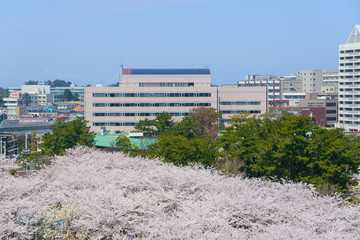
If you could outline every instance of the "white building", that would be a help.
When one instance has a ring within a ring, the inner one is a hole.
[[[237,86],[240,87],[267,87],[267,96],[268,100],[280,100],[281,98],[281,92],[280,81],[277,77],[276,75],[269,75],[251,74],[247,74],[244,81],[238,81]]]
[[[360,130],[360,25],[355,25],[355,26],[348,39],[346,43],[339,45],[339,122],[338,126],[343,128],[347,131],[352,131],[356,132]]]

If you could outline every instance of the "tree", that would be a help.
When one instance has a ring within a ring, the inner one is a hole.
[[[75,101],[79,101],[79,94],[78,93],[74,93],[73,96],[72,100]]]
[[[150,120],[146,118],[144,120],[140,120],[138,124],[134,127],[137,130],[142,131],[146,134],[152,136],[156,134],[157,135],[164,133],[170,130],[174,125],[174,123],[171,115],[167,112],[164,112],[160,114],[154,118],[156,119]]]
[[[145,120],[140,120],[137,125],[135,125],[134,129],[140,131],[144,133],[144,135],[149,136],[154,136],[154,135],[156,131],[155,122],[155,120],[150,120],[147,118],[143,119]]]
[[[58,119],[56,121],[53,125],[49,126],[53,133],[43,136],[43,144],[44,152],[53,155],[60,155],[64,154],[66,149],[72,148],[77,145],[93,147],[95,143],[95,134],[92,132],[90,132],[90,128],[87,124],[87,122],[83,117],[79,117],[72,121],[66,122],[64,120]]]
[[[189,139],[196,137],[202,136],[202,137],[206,136],[211,139],[215,140],[220,130],[220,123],[221,113],[217,113],[215,109],[211,108],[199,107],[200,108],[195,108],[191,110],[189,116],[183,118],[183,120],[177,124],[172,129],[172,134],[177,135],[181,135],[186,137]]]
[[[119,135],[116,139],[115,141],[115,145],[118,150],[123,152],[126,153],[135,153],[139,148],[133,144],[132,144],[130,140],[127,136],[123,135]]]
[[[215,150],[210,142],[208,138],[202,137],[187,139],[186,137],[179,135],[178,136],[172,135],[162,136],[158,143],[153,144],[149,146],[149,155],[155,157],[159,157],[163,158],[165,162],[170,162],[180,166],[184,166],[195,163],[199,163],[207,167],[211,166],[213,164],[215,157]]]
[[[24,93],[22,97],[24,103],[27,107],[31,102],[31,97],[29,93]]]
[[[9,97],[9,90],[8,88],[4,89],[6,88],[1,88],[0,86],[0,106],[4,105],[3,104],[3,98],[5,98]]]
[[[194,163],[199,163],[207,167],[211,166],[214,163],[217,149],[215,142],[219,129],[217,124],[220,115],[215,112],[215,109],[205,108],[199,108],[191,109],[190,116],[184,117],[182,121],[175,124],[169,122],[170,114],[167,115],[163,114],[161,118],[154,123],[160,131],[159,130],[161,139],[156,143],[150,146],[149,155],[163,158],[165,162],[171,162],[177,165],[188,165]],[[165,127],[161,128],[159,122],[165,122]]]
[[[27,85],[38,85],[39,81],[31,80],[26,81],[24,84]]]
[[[70,81],[61,80],[57,79],[51,82],[50,80],[51,84],[51,87],[68,87],[72,84],[71,83]]]
[[[279,180],[286,179],[297,182],[304,181],[318,185],[326,183],[340,191],[347,192],[347,188],[346,184],[350,178],[344,173],[347,169],[356,172],[360,164],[359,138],[354,136],[350,137],[343,134],[341,130],[331,130],[321,129],[312,122],[310,118],[287,113],[283,113],[283,115],[274,120],[272,115],[264,115],[257,118],[244,114],[233,117],[233,120],[222,135],[218,141],[219,145],[223,150],[220,156],[227,161],[236,161],[242,163],[239,170],[247,177],[270,177]]]
[[[63,95],[63,100],[66,101],[72,101],[73,99],[73,95],[71,91],[72,90],[66,89],[65,88]]]
[[[41,170],[31,176],[18,177],[10,175],[10,171],[0,171],[1,192],[0,203],[0,239],[7,239],[98,239],[239,239],[358,239],[360,234],[359,221],[360,205],[352,205],[337,196],[320,197],[311,185],[300,183],[281,183],[252,178],[229,177],[212,169],[208,170],[196,167],[177,167],[172,164],[167,164],[155,159],[133,158],[120,152],[104,152],[88,148],[78,147],[68,151],[66,155],[57,157],[52,166]],[[4,168],[5,162],[0,161],[0,169]]]

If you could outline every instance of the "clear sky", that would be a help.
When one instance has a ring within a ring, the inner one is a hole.
[[[117,82],[121,63],[126,68],[202,68],[206,66],[210,68],[213,84],[235,83],[249,73],[284,75],[301,70],[326,69],[337,69],[338,61],[338,44],[345,43],[355,24],[360,24],[360,0],[183,0],[17,0],[0,0],[0,87],[19,86],[27,80],[48,80],[63,79],[81,85],[100,83],[106,85]]]

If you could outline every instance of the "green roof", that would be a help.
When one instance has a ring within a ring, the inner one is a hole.
[[[100,147],[114,147],[116,138],[120,135],[126,135],[128,134],[120,133],[122,134],[114,135],[95,135],[95,146]],[[130,142],[136,146],[140,148],[139,149],[143,150],[147,149],[148,145],[158,142],[158,139],[154,138],[140,138],[130,137]]]

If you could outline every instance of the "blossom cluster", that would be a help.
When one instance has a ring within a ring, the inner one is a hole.
[[[352,205],[337,196],[319,196],[311,185],[300,183],[281,183],[257,179],[244,179],[239,177],[225,176],[213,169],[204,169],[199,166],[179,167],[155,159],[133,158],[119,152],[113,153],[78,147],[71,150],[64,156],[57,156],[50,167],[45,168],[34,175],[23,177],[14,177],[7,171],[0,171],[0,239],[23,238],[31,239],[34,234],[60,234],[65,232],[79,239],[131,239],[135,238],[150,239],[357,239],[360,235],[360,206]]]

